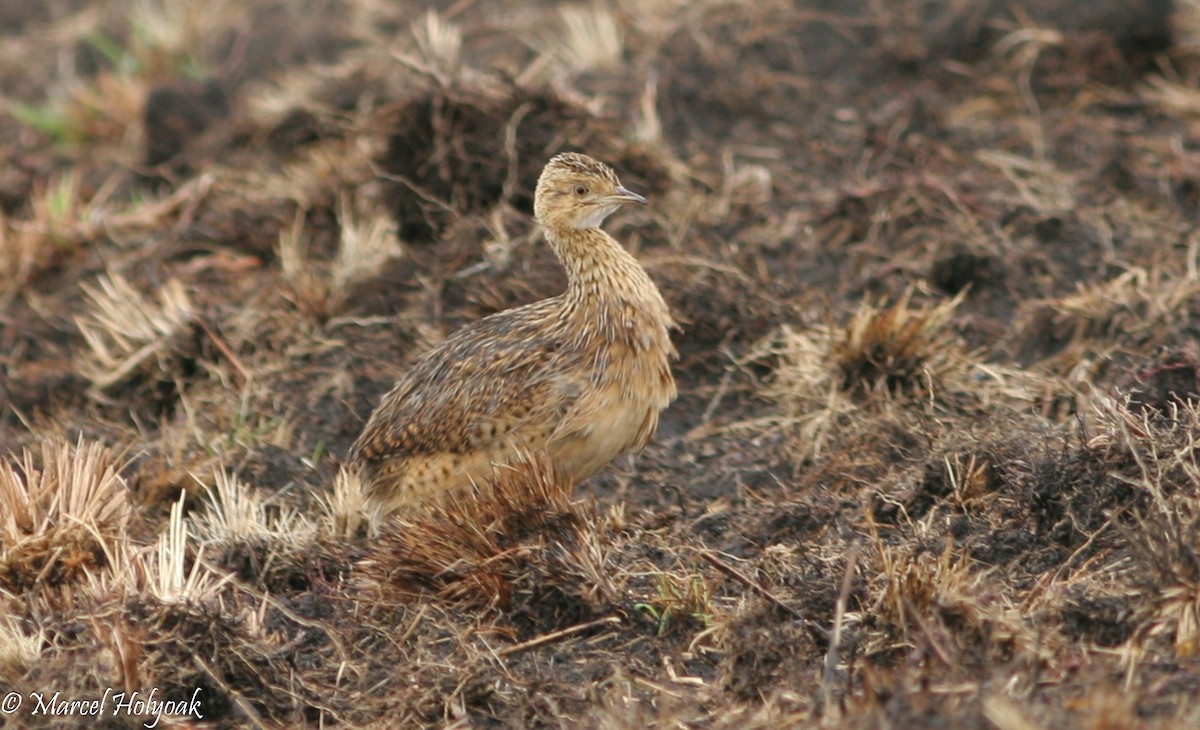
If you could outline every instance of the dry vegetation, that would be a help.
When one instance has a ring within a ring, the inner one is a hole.
[[[512,727],[1180,728],[1200,725],[1200,141],[1200,6],[1194,0],[888,1],[496,2],[67,0],[0,3],[0,691],[61,692],[70,698],[157,687],[166,700],[200,695],[211,726]],[[379,526],[361,512],[361,488],[340,462],[371,408],[413,356],[468,320],[557,292],[564,280],[530,220],[532,181],[550,154],[576,148],[608,161],[653,205],[615,219],[610,229],[639,254],[681,321],[680,395],[648,451],[569,492],[535,456],[438,511]],[[0,727],[35,722],[18,712]]]

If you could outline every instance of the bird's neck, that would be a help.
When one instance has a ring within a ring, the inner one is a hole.
[[[657,289],[636,259],[609,235],[598,228],[576,229],[548,229],[546,234],[549,244],[566,271],[568,279],[566,298],[582,303],[625,302],[638,301],[649,295],[661,301]]]
[[[557,300],[561,309],[559,322],[565,326],[569,335],[580,339],[580,346],[592,347],[599,343],[621,344],[627,352],[635,352],[650,357],[661,365],[676,352],[670,341],[669,330],[675,326],[668,307],[658,289],[637,260],[611,237],[599,229],[572,229],[561,231],[547,229],[546,234],[550,245],[566,270],[568,278],[568,288]]]

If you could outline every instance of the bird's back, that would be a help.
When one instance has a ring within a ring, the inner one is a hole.
[[[419,358],[382,401],[351,450],[349,459],[358,465],[368,486],[368,495],[386,505],[417,503],[464,487],[486,475],[493,462],[503,461],[518,448],[536,450],[543,447],[554,427],[567,414],[586,386],[580,354],[567,347],[562,333],[554,326],[553,299],[500,312],[458,331]]]

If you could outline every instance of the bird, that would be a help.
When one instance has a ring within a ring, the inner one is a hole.
[[[648,204],[644,197],[624,187],[611,167],[579,152],[565,152],[552,157],[541,172],[534,191],[534,217],[567,277],[566,289],[559,295],[489,315],[464,327],[418,357],[371,414],[346,459],[363,479],[365,504],[383,518],[443,500],[485,482],[498,466],[542,453],[559,477],[578,485],[623,453],[643,449],[656,431],[661,413],[678,394],[670,364],[678,357],[670,332],[678,328],[661,293],[637,259],[599,226],[621,206]]]

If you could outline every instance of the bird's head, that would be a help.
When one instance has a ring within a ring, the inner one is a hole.
[[[535,193],[534,210],[536,219],[547,229],[583,229],[599,227],[605,218],[622,205],[631,204],[646,205],[645,198],[623,187],[612,169],[603,163],[579,153],[564,153],[553,157],[544,169],[539,179]]]

